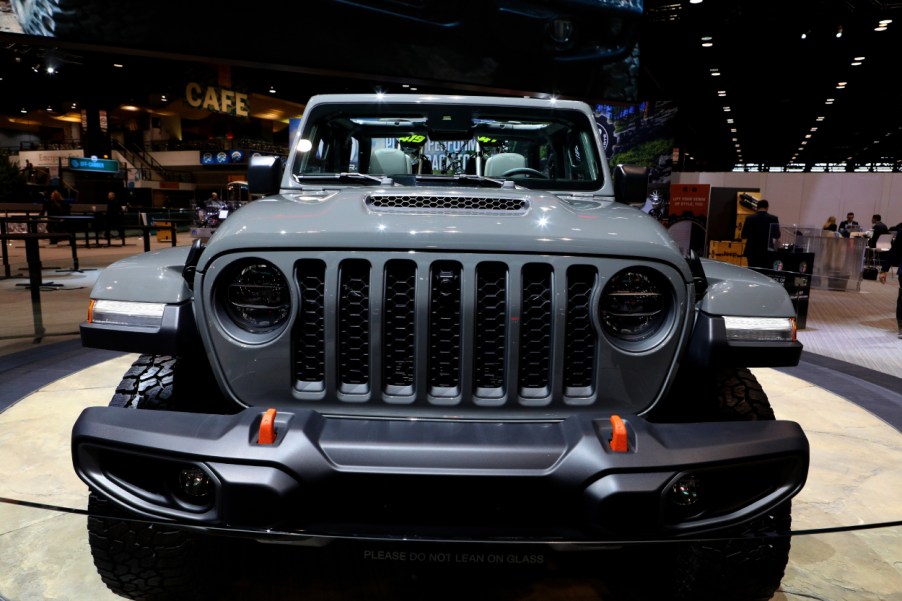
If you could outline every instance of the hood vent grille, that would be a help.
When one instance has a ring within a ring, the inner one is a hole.
[[[367,207],[371,210],[380,212],[433,213],[464,214],[479,214],[490,213],[502,215],[521,215],[526,213],[530,205],[527,198],[505,197],[468,196],[455,194],[447,195],[429,194],[425,195],[409,194],[373,194],[366,197]]]

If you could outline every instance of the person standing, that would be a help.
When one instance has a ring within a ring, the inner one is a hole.
[[[881,284],[886,284],[887,274],[891,267],[895,266],[897,269],[897,279],[899,279],[900,287],[896,304],[896,316],[898,331],[898,337],[902,340],[902,276],[900,276],[898,270],[902,261],[902,235],[898,232],[902,231],[902,223],[895,226],[896,234],[889,250],[883,253],[881,272],[878,277]]]
[[[829,216],[822,229],[826,231],[836,232],[838,228],[836,220],[836,216]]]
[[[757,212],[745,218],[740,237],[746,241],[744,251],[749,267],[767,268],[767,254],[772,238],[779,238],[779,228],[775,228],[772,235],[772,225],[779,224],[778,217],[769,213],[769,200],[762,199],[757,202]]]
[[[882,221],[881,214],[874,214],[872,217],[872,233],[868,241],[868,246],[872,249],[874,249],[880,236],[889,232],[889,228]]]
[[[117,230],[123,246],[125,245],[124,213],[124,209],[120,201],[117,199],[115,191],[110,191],[107,196],[106,209],[106,235],[108,244],[111,244],[112,229]]]
[[[59,233],[67,230],[61,223],[51,220],[55,217],[65,216],[69,214],[69,207],[58,190],[53,190],[43,206],[43,215],[50,220],[46,225],[48,233]],[[57,245],[57,240],[53,239],[49,241],[49,245]]]
[[[853,231],[855,232],[860,231],[860,227],[857,221],[855,221],[853,212],[848,212],[846,219],[839,224],[839,233],[844,237],[848,238]]]

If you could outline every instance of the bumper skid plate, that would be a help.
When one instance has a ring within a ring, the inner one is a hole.
[[[277,531],[314,536],[364,536],[388,539],[412,538],[443,540],[603,541],[668,537],[725,530],[757,517],[797,494],[808,476],[808,441],[798,424],[785,421],[719,422],[687,424],[652,424],[638,416],[578,415],[559,421],[481,421],[349,418],[326,416],[311,410],[268,412],[253,407],[230,416],[97,407],[84,410],[74,426],[72,436],[73,461],[78,475],[93,489],[139,517],[204,527]]]

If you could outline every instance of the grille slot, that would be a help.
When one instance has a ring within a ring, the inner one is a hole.
[[[364,257],[297,261],[296,278],[301,301],[294,326],[293,360],[295,389],[303,400],[443,406],[498,407],[546,407],[553,404],[588,405],[597,393],[599,335],[591,320],[593,291],[598,285],[598,271],[594,265],[500,259],[449,261],[422,255],[410,259],[376,253]]]

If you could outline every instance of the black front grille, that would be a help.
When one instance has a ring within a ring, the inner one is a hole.
[[[592,294],[599,276],[594,265],[571,264],[556,266],[553,261],[505,260],[435,260],[421,255],[411,259],[375,254],[370,257],[298,261],[296,279],[301,300],[293,336],[295,390],[306,400],[445,406],[547,406],[557,403],[590,404],[597,390],[598,333],[592,322]]]

